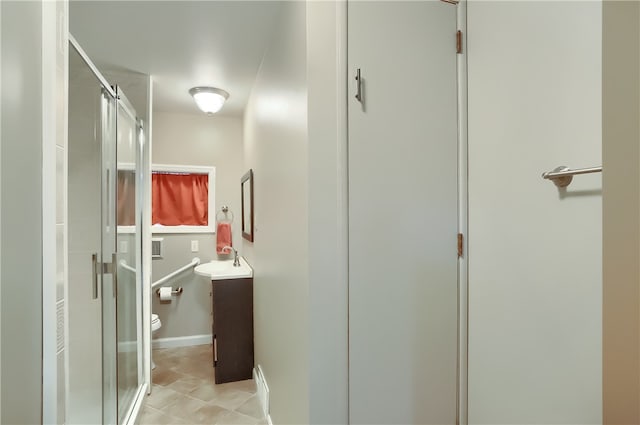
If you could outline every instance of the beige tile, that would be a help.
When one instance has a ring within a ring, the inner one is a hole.
[[[234,410],[248,400],[254,393],[240,390],[226,384],[218,385],[211,383],[206,383],[199,386],[188,394],[190,396],[209,403],[217,404],[230,410]]]
[[[213,352],[212,351],[206,353],[194,355],[195,356],[191,357],[192,361],[197,364],[206,365],[211,368],[213,367]]]
[[[230,411],[219,406],[213,405],[206,405],[194,412],[198,419],[198,423],[205,424],[214,424],[218,423],[221,419],[230,413]]]
[[[171,359],[171,363],[170,367],[175,370],[181,370],[193,366],[197,366],[201,368],[206,365],[200,361],[195,360],[188,356],[180,356],[178,357],[174,357]]]
[[[219,420],[216,424],[225,425],[253,425],[257,424],[258,420],[249,416],[244,415],[236,412],[230,412]]]
[[[175,358],[180,358],[175,356],[172,352],[164,350],[154,350],[152,354],[154,362],[156,363],[157,369],[163,370],[166,369],[172,369],[175,362]]]
[[[180,393],[184,394],[188,394],[201,386],[206,385],[207,381],[197,378],[189,376],[185,376],[170,384],[168,387]]]
[[[193,364],[178,370],[184,374],[193,377],[205,380],[210,382],[214,382],[214,369],[212,365],[206,364]]]
[[[228,388],[252,393],[256,393],[256,384],[254,379],[248,379],[250,380],[239,381],[226,383],[217,385],[218,388],[222,389],[226,389]]]
[[[196,388],[189,393],[190,396],[196,398],[205,402],[211,402],[215,400],[219,395],[215,384],[211,383],[206,383]]]
[[[237,390],[229,389],[227,390],[219,391],[216,395],[214,400],[211,402],[226,408],[230,410],[234,410],[244,404],[248,399],[252,397],[252,393]]]
[[[150,407],[145,407],[139,416],[138,421],[139,425],[154,425],[177,424],[187,424],[189,423],[180,418],[176,418],[161,411],[154,409]]]
[[[184,420],[190,423],[203,423],[203,416],[198,412],[203,408],[207,406],[207,404],[199,400],[184,396],[181,395],[176,401],[162,409],[162,411],[176,417]]]
[[[143,406],[141,409],[140,413],[138,414],[138,418],[137,420],[139,425],[146,425],[154,423],[154,420],[153,415],[157,412],[153,409],[147,406]]]
[[[259,419],[264,419],[264,414],[260,402],[257,396],[255,394],[239,407],[235,411],[254,418]]]
[[[168,348],[159,348],[153,350],[153,355],[156,356],[163,356],[172,355],[177,352],[174,350],[176,349]]]
[[[174,402],[181,394],[171,389],[166,388],[158,385],[153,385],[152,389],[152,393],[146,398],[145,403],[145,407],[149,406],[158,409],[160,409]]]
[[[242,424],[263,424],[262,411],[256,396],[255,382],[250,380],[227,383],[218,385],[214,384],[214,369],[212,365],[212,349],[210,345],[153,350],[153,356],[157,367],[153,373],[153,394],[146,399],[139,425],[164,424],[172,423],[181,424],[213,424],[217,423]]]
[[[186,347],[181,347],[176,349],[173,352],[176,357],[181,357],[192,358],[207,354],[208,353],[212,353],[212,347],[209,343],[205,345],[192,346]]]
[[[152,376],[152,380],[153,384],[155,384],[163,386],[167,386],[184,377],[184,375],[175,371],[171,369],[163,369],[158,365],[154,371],[153,370]]]
[[[158,408],[160,410],[167,413],[177,417],[184,417],[181,413],[184,409],[184,406],[188,405],[194,407],[192,402],[197,401],[197,408],[204,406],[204,402],[193,398],[183,394],[177,393],[170,403],[165,404],[165,405]]]
[[[212,344],[210,343],[208,344],[204,344],[196,346],[190,347],[192,348],[194,353],[202,354],[207,353],[211,353],[212,348]]]

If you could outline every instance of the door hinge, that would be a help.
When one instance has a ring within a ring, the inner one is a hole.
[[[459,233],[457,236],[457,245],[458,257],[462,257],[463,255],[464,242],[464,238],[462,233]]]
[[[463,51],[463,35],[461,30],[458,30],[456,34],[456,52],[457,54],[461,54]]]

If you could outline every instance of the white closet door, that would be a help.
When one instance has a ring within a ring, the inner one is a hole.
[[[349,114],[349,375],[350,424],[454,424],[456,420],[457,331],[458,304],[457,245],[457,123],[456,100],[456,6],[438,1],[403,2],[350,1],[348,7],[348,57],[350,77]],[[362,103],[356,99],[355,71],[360,68],[362,80]]]

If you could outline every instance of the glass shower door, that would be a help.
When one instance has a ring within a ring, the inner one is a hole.
[[[117,325],[117,379],[118,419],[120,424],[125,422],[142,381],[142,359],[141,316],[142,300],[141,259],[139,254],[141,245],[141,222],[140,201],[141,185],[137,184],[140,176],[136,171],[139,167],[140,150],[142,133],[135,111],[123,93],[117,88],[119,97],[117,109],[117,226],[118,268],[117,307],[115,321]]]
[[[91,63],[79,47],[72,43],[69,50],[68,220],[68,343],[67,348],[68,370],[68,406],[66,422],[70,424],[116,424],[117,399],[113,396],[116,385],[115,326],[115,284],[112,265],[115,249],[115,186],[111,181],[114,176],[116,124],[114,91],[99,77]]]
[[[101,292],[102,306],[102,330],[103,348],[102,352],[103,366],[103,424],[117,424],[117,377],[118,360],[116,354],[116,296],[118,288],[116,232],[116,188],[114,183],[116,166],[116,140],[117,118],[116,114],[117,100],[106,93],[103,96],[103,123],[103,131],[105,143],[103,143],[102,194],[102,249],[101,253],[102,269],[102,288]]]
[[[68,224],[68,248],[69,266],[68,289],[68,406],[66,424],[122,424],[129,420],[134,403],[141,400],[142,370],[142,326],[141,229],[141,173],[136,174],[144,135],[135,112],[124,95],[111,87],[74,40],[69,48]]]

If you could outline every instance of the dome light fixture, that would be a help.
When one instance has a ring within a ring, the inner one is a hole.
[[[210,87],[199,86],[201,87],[195,87],[190,89],[189,92],[193,97],[198,107],[208,115],[212,115],[220,110],[229,96],[229,93],[221,89]]]

